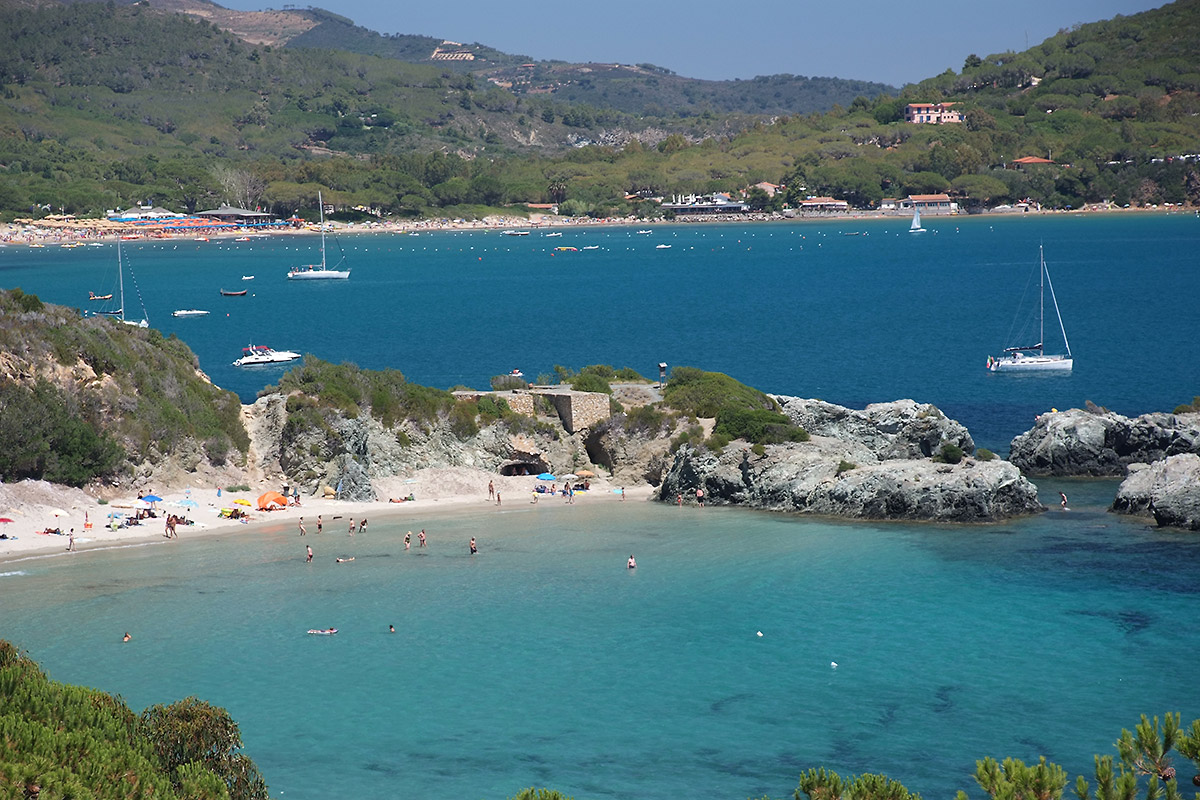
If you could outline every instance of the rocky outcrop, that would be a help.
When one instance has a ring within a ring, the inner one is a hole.
[[[974,443],[967,429],[959,423],[946,417],[941,411],[931,404],[919,404],[909,399],[868,405],[864,410],[852,409],[817,400],[780,396],[775,396],[784,413],[795,423],[813,435],[855,442],[865,447],[879,460],[927,458],[938,452],[944,444],[954,444],[967,453],[975,451]]]
[[[653,435],[643,431],[629,431],[622,424],[622,418],[615,418],[613,424],[602,424],[592,431],[584,441],[589,459],[595,464],[608,468],[611,472],[611,480],[616,483],[634,485],[645,483],[654,486],[659,486],[671,464],[669,433],[661,431]]]
[[[1011,445],[1010,461],[1028,475],[1115,477],[1123,475],[1129,464],[1154,462],[1182,453],[1200,453],[1200,414],[1150,413],[1132,419],[1089,404],[1088,408],[1040,414],[1033,429],[1014,438]]]
[[[747,447],[732,444],[719,454],[686,446],[681,447],[657,497],[672,503],[680,496],[692,499],[699,487],[709,503],[861,519],[915,520],[947,522],[989,522],[1043,511],[1035,488],[1012,464],[999,460],[981,462],[969,457],[956,465],[938,463],[928,459],[905,459],[873,460],[868,444],[815,437],[808,443],[766,446],[764,456],[755,456]],[[856,457],[863,464],[847,469]]]
[[[1200,529],[1200,456],[1190,453],[1170,456],[1152,464],[1131,464],[1129,474],[1119,487],[1112,509],[1119,513],[1152,515],[1159,526],[1179,527],[1194,531]]]

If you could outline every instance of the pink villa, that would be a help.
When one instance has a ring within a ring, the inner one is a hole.
[[[926,123],[930,124],[959,123],[963,121],[962,113],[951,109],[955,102],[930,104],[926,103],[915,103],[907,105],[905,111],[905,122],[919,124]]]

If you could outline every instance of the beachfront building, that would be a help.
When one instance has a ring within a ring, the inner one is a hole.
[[[807,215],[828,214],[844,213],[849,211],[849,202],[826,196],[817,196],[804,199],[799,204],[801,212]]]
[[[205,211],[196,212],[195,216],[223,222],[228,222],[243,225],[263,224],[272,222],[272,215],[268,213],[224,206],[216,209]]]
[[[746,213],[750,210],[748,204],[732,200],[728,194],[720,193],[714,193],[710,195],[696,196],[698,195],[674,196],[671,203],[663,203],[662,208],[673,212],[678,215],[721,215]]]
[[[946,193],[939,194],[928,194],[910,195],[900,201],[900,209],[907,212],[918,211],[923,215],[957,214],[959,209],[957,202],[952,201]]]
[[[106,212],[106,217],[110,220],[124,222],[151,220],[166,220],[184,218],[184,214],[170,211],[162,207],[138,206],[138,207],[122,210],[110,210]]]
[[[1033,156],[1028,156],[1024,157],[1016,158],[1011,161],[1011,167],[1018,169],[1022,169],[1029,166],[1038,165],[1054,165],[1057,163],[1050,159]]]
[[[961,112],[950,108],[957,103],[950,102],[946,103],[914,103],[906,105],[905,114],[905,121],[914,124],[931,124],[960,123],[964,120]]]

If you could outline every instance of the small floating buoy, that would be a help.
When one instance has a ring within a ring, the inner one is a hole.
[[[759,637],[763,637],[763,635],[762,631],[757,631],[756,635]]]
[[[832,660],[830,664],[831,668],[835,669],[838,667],[838,663]]]

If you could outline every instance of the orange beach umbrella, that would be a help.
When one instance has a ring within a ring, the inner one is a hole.
[[[272,505],[287,507],[287,500],[280,493],[272,491],[264,494],[259,497],[257,501],[258,510],[269,510]]]

